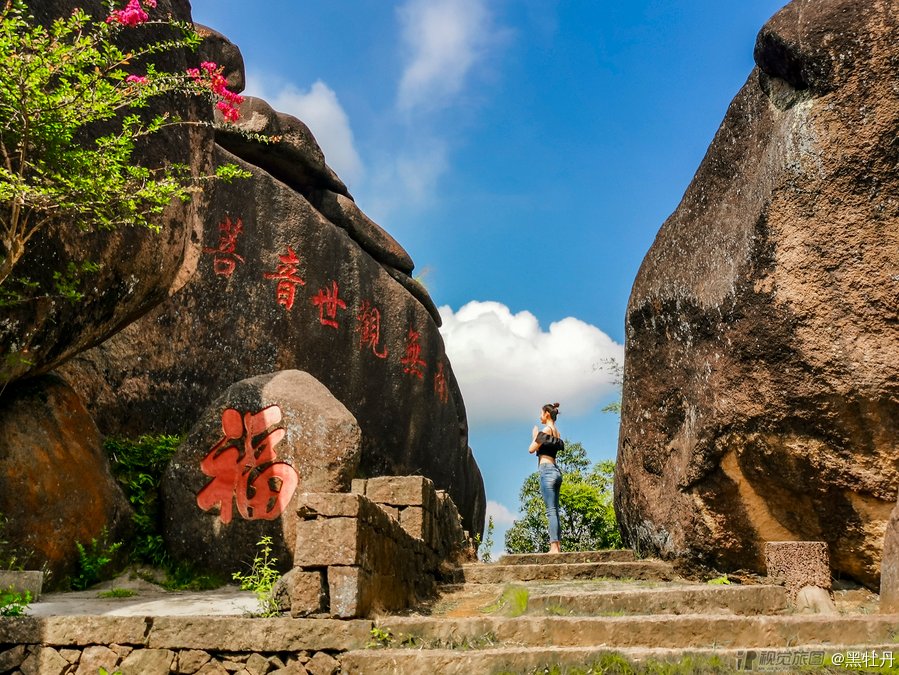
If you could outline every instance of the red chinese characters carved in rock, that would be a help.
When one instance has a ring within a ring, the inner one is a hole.
[[[437,371],[434,376],[434,391],[440,401],[445,404],[447,403],[449,398],[448,387],[445,371],[445,365],[443,361],[439,361]]]
[[[277,460],[274,448],[287,435],[284,428],[267,429],[281,422],[282,414],[279,406],[270,406],[256,413],[242,413],[230,407],[222,412],[222,428],[224,436],[201,461],[201,471],[213,479],[197,494],[197,504],[204,512],[220,504],[220,520],[227,524],[232,520],[234,501],[241,517],[250,520],[259,519],[272,520],[278,517],[290,501],[299,482],[299,475],[292,465]]]
[[[294,304],[297,285],[305,286],[305,281],[298,276],[299,258],[293,249],[288,245],[287,252],[279,256],[280,263],[277,267],[277,271],[263,274],[266,279],[274,279],[278,281],[276,292],[277,302],[290,311]]]
[[[214,254],[213,269],[216,275],[230,277],[236,269],[237,262],[244,262],[243,258],[235,252],[238,238],[243,230],[242,221],[239,217],[235,223],[228,216],[219,226],[219,242],[217,248],[205,247],[202,252]]]
[[[322,325],[338,329],[337,314],[338,309],[347,309],[346,302],[339,298],[339,289],[336,281],[332,281],[331,289],[325,288],[320,290],[312,299],[312,304],[319,307],[320,317],[320,322]]]
[[[424,373],[423,369],[426,364],[421,358],[421,346],[419,342],[420,337],[420,333],[410,328],[407,335],[405,350],[405,355],[401,360],[405,373],[414,375],[420,379],[424,379]]]
[[[379,353],[378,348],[380,341],[380,326],[381,314],[379,309],[366,300],[362,304],[356,318],[358,323],[356,331],[360,333],[360,349],[364,349],[370,347],[372,352],[377,358],[384,359],[388,356],[388,350],[385,345]]]

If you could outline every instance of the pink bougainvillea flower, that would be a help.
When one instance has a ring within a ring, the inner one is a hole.
[[[146,76],[130,75],[124,80],[128,83],[143,84],[147,84],[149,81]]]
[[[226,121],[235,122],[239,120],[240,115],[238,109],[226,101],[218,101],[216,104],[217,108],[221,111]]]
[[[226,80],[223,75],[223,67],[213,62],[205,61],[200,64],[200,68],[191,68],[186,70],[187,75],[195,81],[213,92],[220,99],[215,106],[220,110],[227,121],[236,122],[240,116],[238,106],[244,101],[244,97],[228,89]]]
[[[147,21],[149,17],[142,7],[140,0],[130,0],[124,9],[113,11],[106,20],[106,23],[119,23],[129,27],[133,27],[141,24]],[[145,0],[148,6],[152,7],[156,6],[156,0]]]

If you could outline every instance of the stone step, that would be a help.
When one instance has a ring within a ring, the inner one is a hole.
[[[567,552],[556,554],[545,553],[541,554],[506,554],[501,556],[496,563],[501,565],[563,564],[568,563],[631,562],[636,560],[633,550],[627,549],[605,549],[607,550]]]
[[[419,648],[472,647],[487,646],[576,647],[601,646],[611,649],[630,648],[702,648],[763,649],[815,645],[835,647],[842,645],[894,644],[899,633],[899,615],[821,615],[747,616],[691,614],[675,615],[596,617],[549,617],[523,616],[515,618],[487,617],[453,619],[446,617],[384,617],[377,626],[389,632],[398,641],[413,639]]]
[[[644,560],[629,562],[596,562],[545,564],[514,564],[510,565],[477,563],[462,565],[461,580],[467,583],[501,583],[560,580],[621,579],[665,581],[674,580],[678,578],[670,564],[659,560]]]
[[[839,653],[844,666],[851,659],[874,659],[877,666],[899,665],[899,649],[892,643],[879,644],[864,643],[849,647],[860,654],[856,657],[846,647],[839,649],[803,646],[775,649],[753,650],[719,649],[631,649],[611,650],[606,647],[527,648],[523,647],[485,649],[466,651],[447,649],[432,650],[402,649],[359,650],[345,653],[341,658],[342,672],[352,675],[371,673],[413,675],[468,675],[472,673],[493,673],[526,674],[554,672],[562,668],[587,668],[593,665],[593,672],[622,672],[645,673],[675,672],[658,665],[678,663],[677,672],[743,672],[765,670],[784,672],[820,671],[821,665],[829,660],[830,654]]]
[[[726,586],[704,585],[638,589],[591,591],[544,592],[539,589],[531,589],[527,604],[527,614],[582,615],[626,615],[724,613],[744,615],[773,614],[787,611],[789,607],[788,596],[785,587],[772,585],[736,585]]]

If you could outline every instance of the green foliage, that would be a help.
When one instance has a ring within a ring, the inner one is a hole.
[[[133,440],[118,438],[109,438],[103,443],[110,461],[113,474],[121,486],[134,511],[135,539],[131,553],[131,560],[162,568],[172,567],[172,563],[165,549],[160,529],[162,513],[159,492],[164,470],[183,437],[167,435],[152,436],[146,435]]]
[[[564,475],[560,494],[560,518],[562,534],[561,546],[564,551],[594,550],[620,547],[622,542],[614,512],[612,491],[614,475],[614,462],[606,460],[592,465],[581,443],[566,441],[564,450],[555,459]],[[545,505],[541,496],[538,473],[534,473],[527,477],[520,491],[520,516],[505,534],[505,548],[510,553],[547,552],[549,547],[548,528]]]
[[[110,590],[98,593],[98,598],[126,598],[136,596],[137,592],[131,589],[119,588],[112,588]]]
[[[278,558],[271,557],[272,547],[271,549],[272,540],[271,536],[265,536],[256,544],[259,549],[252,564],[250,573],[246,575],[235,571],[232,576],[235,581],[239,581],[243,590],[252,590],[256,596],[262,610],[259,615],[265,617],[280,615],[281,611],[274,597],[273,589],[275,584],[281,576],[275,567]]]
[[[705,583],[712,585],[730,585],[731,583],[726,575],[723,575],[709,580]]]
[[[377,626],[373,626],[370,631],[370,639],[366,646],[367,649],[389,648],[393,644],[394,640],[392,633],[389,629],[383,629]]]
[[[511,585],[505,588],[499,598],[493,603],[482,609],[483,612],[491,614],[498,613],[511,617],[517,617],[526,613],[528,607],[529,591],[526,587]]]
[[[161,585],[171,590],[206,590],[221,587],[227,580],[215,575],[203,573],[190,564],[172,560],[165,547],[161,531],[162,511],[160,497],[160,487],[165,469],[182,440],[183,436],[163,435],[145,435],[135,439],[107,438],[104,443],[113,474],[121,486],[133,509],[134,539],[129,546],[129,558],[133,563],[146,564],[165,571],[166,577]],[[156,583],[157,579],[147,579]]]
[[[32,599],[30,592],[26,590],[22,595],[10,588],[5,590],[0,590],[0,616],[9,617],[23,616],[25,613]]]
[[[122,671],[118,670],[111,672],[106,670],[104,666],[99,666],[98,671],[98,675],[123,675]]]
[[[719,657],[698,657],[686,656],[677,661],[662,661],[654,659],[647,659],[634,663],[618,652],[608,652],[586,666],[562,666],[558,664],[548,664],[526,672],[530,675],[714,675],[737,672],[732,664],[728,665]]]
[[[187,201],[207,177],[195,177],[187,166],[164,162],[158,166],[140,166],[134,160],[134,151],[144,140],[173,125],[187,123],[168,113],[149,115],[144,112],[153,99],[175,100],[178,95],[201,95],[215,100],[223,94],[211,90],[208,78],[159,71],[148,61],[157,55],[184,48],[195,49],[201,41],[192,24],[167,19],[132,28],[93,18],[79,8],[45,26],[38,24],[22,0],[10,0],[0,5],[0,168],[0,305],[23,302],[37,294],[36,282],[26,277],[11,277],[12,268],[23,257],[32,238],[52,221],[72,223],[72,231],[90,232],[132,225],[158,231],[158,217],[173,200]],[[74,301],[81,298],[80,275],[90,271],[91,261],[73,261],[65,272],[57,272],[42,293]],[[122,31],[133,31],[135,48],[126,50],[119,46]],[[247,174],[234,167],[219,170],[217,177],[227,179]]]
[[[480,534],[475,538],[478,543],[480,561],[486,563],[492,562],[492,551],[494,544],[494,531],[495,529],[493,517],[489,516],[487,526],[483,541],[480,540]]]
[[[219,588],[226,584],[229,580],[219,575],[200,571],[194,565],[183,563],[169,563],[163,570],[166,576],[162,581],[150,575],[143,575],[144,580],[156,583],[169,590],[182,590],[201,591]]]
[[[81,542],[76,542],[76,547],[78,551],[78,571],[76,575],[71,581],[71,585],[74,590],[84,590],[104,579],[105,569],[113,561],[115,554],[122,546],[123,542],[108,543],[108,532],[105,527],[101,533],[100,539],[92,538],[89,547],[85,547]]]

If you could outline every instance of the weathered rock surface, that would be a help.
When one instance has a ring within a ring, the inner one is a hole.
[[[257,544],[263,534],[271,534],[279,567],[286,570],[292,566],[299,517],[292,505],[296,492],[347,492],[359,465],[361,433],[354,417],[324,386],[309,374],[295,370],[257,376],[234,384],[204,412],[169,464],[162,485],[165,512],[164,533],[169,552],[179,558],[225,574],[240,570],[257,554]]]
[[[892,512],[887,527],[883,547],[883,554],[881,572],[880,599],[880,612],[885,613],[899,613],[899,502]]]
[[[293,116],[275,111],[266,101],[253,97],[247,97],[239,107],[240,117],[234,132],[224,128],[217,131],[215,140],[229,151],[258,166],[304,195],[314,190],[323,189],[345,195],[349,194],[347,188],[326,163],[323,152],[306,124]],[[260,143],[244,134],[257,134],[273,138],[271,143]]]
[[[14,266],[11,277],[27,277],[40,284],[41,291],[29,300],[0,309],[0,384],[51,370],[75,354],[96,345],[164,300],[198,260],[204,196],[198,195],[188,203],[174,202],[158,220],[159,233],[142,228],[125,227],[103,232],[82,232],[77,223],[59,221],[45,228],[31,240],[26,255]],[[157,136],[136,154],[143,165],[156,167],[166,162],[189,165],[194,175],[207,175],[211,167],[212,131],[205,126],[174,126]],[[100,270],[83,278],[79,286],[85,297],[79,302],[69,302],[54,291],[54,274],[67,275],[69,263],[98,262]],[[208,102],[180,97],[166,97],[147,108],[148,116],[167,112],[185,119],[211,120]],[[107,6],[99,0],[79,1],[57,0],[29,3],[40,21],[71,12],[76,5],[97,16],[106,16]],[[160,0],[153,13],[188,21],[189,5],[181,0]],[[166,53],[164,68],[177,72],[196,64],[196,55],[182,51]],[[132,36],[125,32],[125,39],[147,39],[147,32]]]
[[[818,540],[828,542],[833,570],[876,588],[885,528],[899,484],[899,176],[899,101],[895,88],[899,30],[894,2],[843,0],[796,0],[778,13],[760,33],[755,51],[758,65],[736,98],[678,209],[663,225],[636,278],[627,312],[625,373],[615,503],[626,542],[639,550],[725,569],[763,567],[763,543],[774,540]]]
[[[228,88],[235,93],[239,93],[243,91],[246,85],[245,68],[243,57],[238,46],[221,33],[209,27],[199,24],[194,24],[196,32],[202,39],[198,52],[200,62],[209,61],[215,63],[223,68],[223,75],[226,80]]]
[[[39,569],[45,564],[52,575],[45,584],[50,587],[59,586],[76,568],[78,557],[76,542],[87,545],[107,527],[109,543],[120,541],[130,525],[130,506],[111,474],[97,428],[77,394],[57,376],[49,375],[10,385],[0,401],[0,486],[0,511],[7,520],[3,538],[13,544],[19,553],[31,554],[26,563],[30,569]]]
[[[263,373],[294,369],[306,371],[320,381],[354,416],[362,429],[361,473],[365,476],[423,474],[448,493],[459,507],[467,529],[476,533],[482,530],[485,504],[482,479],[467,443],[467,425],[463,402],[437,327],[427,310],[343,229],[328,221],[300,194],[261,170],[219,149],[217,161],[235,161],[253,173],[253,178],[230,185],[217,185],[211,196],[202,260],[188,284],[159,309],[64,369],[71,381],[77,382],[104,432],[131,435],[150,432],[182,433],[193,425],[205,407],[232,383]]]

